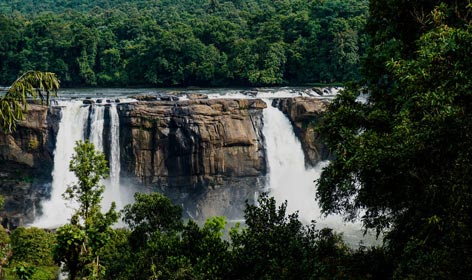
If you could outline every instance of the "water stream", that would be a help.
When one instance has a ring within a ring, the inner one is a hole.
[[[106,106],[94,104],[90,105],[83,105],[81,101],[69,100],[71,101],[60,101],[59,106],[61,106],[61,116],[54,155],[54,166],[52,174],[53,179],[50,199],[42,202],[42,215],[38,217],[32,225],[45,228],[55,228],[68,222],[74,211],[77,207],[75,203],[65,200],[62,195],[70,185],[77,181],[76,175],[69,171],[69,163],[74,152],[75,143],[80,140],[84,141],[87,136],[87,127],[91,128],[87,139],[95,145],[96,150],[104,152],[104,142],[109,140],[104,138]],[[124,205],[121,197],[119,176],[120,172],[119,121],[116,105],[114,104],[109,106],[110,122],[110,136],[111,140],[110,151],[110,177],[102,182],[105,186],[104,198],[102,202],[102,207],[105,211],[109,208],[112,201],[117,202],[117,208],[121,209]]]
[[[83,140],[87,137],[95,146],[97,150],[104,151],[104,143],[109,143],[109,157],[110,177],[102,183],[106,185],[102,207],[105,212],[114,200],[117,204],[117,208],[121,209],[124,205],[123,197],[132,197],[129,190],[120,186],[120,164],[119,119],[116,104],[100,104],[84,105],[78,100],[60,101],[62,119],[59,124],[54,161],[53,180],[52,184],[51,199],[42,202],[42,209],[43,215],[37,218],[33,225],[47,228],[61,225],[69,221],[75,206],[61,197],[68,185],[76,181],[75,175],[68,170],[69,164],[76,141]],[[343,232],[346,239],[352,239],[352,244],[360,240],[361,233],[360,224],[345,224],[339,216],[322,217],[315,196],[316,186],[314,182],[319,177],[322,168],[328,162],[321,162],[314,168],[306,168],[303,151],[299,140],[294,134],[292,125],[286,116],[278,109],[270,106],[270,99],[264,99],[268,105],[263,114],[264,122],[263,133],[266,143],[266,153],[269,172],[265,188],[279,203],[288,200],[287,212],[292,213],[298,210],[300,219],[305,225],[316,219],[318,227],[327,226]],[[106,125],[107,116],[109,121]]]
[[[74,152],[74,148],[76,141],[83,140],[84,136],[84,130],[86,126],[89,112],[87,107],[82,106],[82,102],[61,101],[59,105],[62,107],[61,113],[62,117],[59,126],[56,142],[56,148],[54,152],[54,166],[52,174],[53,179],[52,183],[51,198],[42,202],[42,215],[35,220],[34,225],[38,227],[49,228],[53,228],[61,225],[67,222],[77,205],[63,199],[62,195],[66,190],[69,185],[76,181],[75,175],[69,171],[69,162]]]
[[[274,197],[279,204],[287,200],[287,213],[293,213],[298,211],[299,216],[299,220],[305,224],[309,224],[312,220],[316,220],[317,228],[329,227],[343,233],[347,242],[354,246],[362,239],[370,239],[367,243],[372,243],[373,236],[362,237],[363,233],[359,223],[344,223],[342,217],[334,215],[322,216],[319,206],[315,199],[316,185],[314,181],[318,179],[322,169],[329,162],[325,161],[320,162],[313,168],[305,168],[305,162],[304,153],[300,142],[294,133],[292,125],[287,117],[278,109],[271,106],[270,100],[266,99],[267,107],[264,111],[264,123],[263,132],[266,143],[266,149],[268,168],[269,169],[266,189],[270,195]]]

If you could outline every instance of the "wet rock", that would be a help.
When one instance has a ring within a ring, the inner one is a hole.
[[[134,96],[135,99],[139,101],[154,101],[158,100],[158,97],[153,95],[137,95],[139,96]]]
[[[330,157],[330,153],[317,132],[316,132],[315,127],[322,115],[326,110],[328,102],[317,98],[307,97],[296,97],[294,98],[279,98],[273,100],[272,105],[273,106],[278,108],[287,115],[294,127],[294,132],[300,140],[305,156],[305,161],[308,166],[315,166],[319,161],[328,159]]]
[[[194,93],[188,93],[187,96],[189,100],[207,99],[208,99],[208,95],[204,94]]]
[[[53,123],[55,119],[61,118],[58,107],[51,107],[48,114],[48,109],[46,106],[34,105],[29,105],[29,109],[25,115],[25,120],[19,122],[16,131],[7,134],[0,131],[0,168],[1,172],[0,181],[0,193],[5,199],[5,205],[4,209],[0,211],[1,221],[4,226],[11,228],[24,225],[24,223],[33,222],[35,205],[39,205],[40,200],[45,199],[45,192],[38,190],[51,181],[51,176],[53,161],[52,157],[55,144],[53,140],[57,131]]]

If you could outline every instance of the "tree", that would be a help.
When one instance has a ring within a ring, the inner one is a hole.
[[[347,274],[345,267],[346,256],[351,252],[343,242],[341,236],[328,229],[316,230],[314,224],[308,227],[303,225],[298,219],[298,213],[286,214],[287,201],[278,206],[275,199],[264,194],[258,198],[258,205],[251,205],[247,204],[245,212],[245,222],[247,227],[240,232],[233,230],[231,234],[233,257],[233,265],[231,277],[235,279],[313,279],[344,278]],[[352,279],[357,278],[352,275]]]
[[[193,272],[190,262],[187,257],[182,254],[181,239],[179,232],[183,229],[181,207],[175,205],[166,197],[159,193],[144,194],[140,193],[135,193],[135,204],[125,206],[123,211],[124,215],[124,220],[130,227],[132,231],[129,238],[130,245],[133,252],[131,265],[127,269],[125,279],[189,279]]]
[[[364,51],[364,20],[367,15],[367,0],[293,1],[222,1],[218,0],[174,1],[154,1],[150,0],[132,1],[116,0],[111,8],[108,1],[91,0],[86,3],[70,3],[66,1],[42,1],[40,5],[35,5],[32,0],[17,1],[14,14],[11,5],[0,4],[0,81],[11,81],[16,73],[31,69],[44,69],[58,74],[64,84],[75,86],[84,85],[114,86],[141,85],[176,86],[189,85],[279,85],[283,83],[300,83],[329,81],[342,82],[357,75],[356,66]]]
[[[228,279],[231,266],[231,255],[229,251],[229,242],[223,239],[223,231],[227,222],[224,217],[214,217],[208,219],[201,228],[193,221],[189,219],[182,232],[182,240],[181,242],[182,254],[186,256],[192,265],[194,275],[199,279]]]
[[[319,181],[317,196],[325,213],[343,213],[347,219],[355,219],[360,212],[364,227],[386,232],[386,246],[394,261],[394,278],[434,278],[456,279],[467,278],[472,270],[469,246],[457,246],[472,243],[472,220],[470,202],[472,198],[471,153],[471,138],[468,130],[472,125],[470,90],[472,85],[470,81],[472,61],[470,57],[472,37],[470,19],[463,18],[472,8],[459,1],[450,5],[442,4],[434,8],[441,1],[414,1],[413,12],[404,13],[401,1],[392,5],[380,6],[385,1],[371,1],[371,24],[384,17],[382,25],[375,27],[368,57],[364,66],[364,82],[345,91],[331,104],[321,129],[329,146],[337,156],[323,172]],[[361,92],[368,92],[367,102],[359,102],[358,97]],[[412,25],[401,32],[394,28],[407,22]],[[397,41],[386,35],[398,32]],[[426,13],[422,18],[417,15],[419,11]]]
[[[4,278],[5,274],[5,267],[7,266],[12,253],[11,249],[10,238],[9,234],[0,224],[0,278]]]
[[[181,229],[183,225],[182,220],[182,208],[173,204],[169,199],[160,193],[155,192],[150,194],[137,193],[134,195],[135,201],[133,204],[125,206],[123,210],[123,219],[133,231],[132,235],[138,244],[143,244],[146,242],[150,235],[157,231],[164,232],[175,232]]]
[[[28,98],[33,98],[34,102],[39,100],[40,104],[49,104],[50,96],[57,96],[57,91],[59,88],[59,81],[54,73],[35,71],[28,71],[22,75],[13,83],[4,96],[0,98],[0,127],[3,131],[10,132],[16,128],[16,123],[24,118],[24,113],[27,109]]]
[[[111,225],[115,223],[118,219],[118,214],[115,210],[115,203],[113,202],[109,210],[103,215],[100,204],[105,186],[100,185],[100,181],[108,176],[108,169],[104,154],[95,151],[93,143],[78,141],[75,148],[75,152],[70,163],[70,170],[74,172],[78,179],[77,183],[69,187],[64,194],[65,199],[74,200],[79,203],[79,207],[71,218],[71,223],[60,227],[57,231],[57,244],[55,252],[55,258],[57,262],[64,262],[66,270],[69,272],[69,277],[73,280],[77,277],[81,277],[85,276],[95,279],[100,275],[104,273],[104,268],[99,261],[99,257],[100,249],[103,248],[110,238],[112,232]]]

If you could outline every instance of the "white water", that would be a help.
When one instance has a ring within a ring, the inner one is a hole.
[[[56,148],[54,152],[54,168],[52,174],[53,179],[51,196],[50,200],[42,201],[42,207],[43,215],[34,222],[35,226],[46,228],[53,228],[65,224],[71,217],[74,209],[77,205],[68,201],[63,199],[62,194],[66,191],[67,187],[76,181],[75,175],[69,171],[69,162],[74,152],[74,148],[76,141],[83,140],[84,134],[84,129],[88,115],[88,108],[82,106],[82,102],[61,102],[60,105],[64,106],[61,112],[62,116],[59,126],[56,143]]]
[[[61,111],[62,115],[57,136],[56,147],[54,154],[54,169],[52,174],[53,180],[52,184],[51,199],[43,202],[42,207],[43,215],[37,218],[33,225],[45,228],[53,228],[67,223],[78,205],[63,198],[62,195],[70,185],[77,181],[76,175],[69,171],[69,163],[73,154],[76,141],[80,140],[84,140],[86,124],[88,119],[89,109],[89,105],[82,105],[82,101],[61,101],[60,105],[64,106]],[[116,105],[112,105],[110,108],[111,145],[110,150],[110,178],[101,183],[105,184],[105,191],[103,196],[102,207],[104,211],[108,210],[112,201],[116,201],[117,209],[121,209],[125,205],[121,199],[120,184],[119,176],[120,172],[119,121]],[[90,115],[91,124],[90,122],[91,131],[89,139],[95,146],[95,149],[103,152],[103,140],[105,110],[105,106],[91,105],[92,109]]]
[[[287,200],[287,214],[293,213],[298,211],[300,221],[308,225],[312,220],[316,220],[318,227],[329,227],[344,233],[347,241],[355,245],[362,238],[362,231],[359,224],[348,223],[344,223],[341,217],[333,215],[326,217],[322,216],[318,204],[315,199],[316,185],[314,181],[319,178],[322,169],[328,162],[321,162],[314,168],[306,168],[305,163],[304,154],[299,140],[294,134],[292,125],[289,120],[279,109],[272,107],[270,100],[265,100],[268,106],[264,111],[264,122],[263,133],[265,138],[266,144],[267,161],[269,170],[267,183],[266,187],[270,195],[274,197],[279,204]]]
[[[304,156],[300,142],[294,135],[292,126],[283,113],[268,104],[268,108],[264,112],[264,124],[263,132],[265,136],[269,170],[267,188],[279,203],[288,200],[288,214],[299,210],[299,217],[305,224],[315,219],[322,226],[328,226],[344,232],[346,237],[351,232],[355,239],[360,237],[360,226],[356,224],[345,225],[340,217],[333,216],[322,218],[317,204],[315,200],[315,180],[319,177],[322,166],[327,162],[320,163],[316,168],[305,169]],[[72,212],[71,205],[66,206],[66,201],[61,197],[67,186],[76,180],[75,175],[68,171],[69,163],[76,140],[83,140],[89,109],[88,105],[81,108],[82,101],[65,101],[60,103],[65,107],[62,113],[63,117],[60,121],[55,154],[51,200],[42,202],[43,215],[36,220],[34,226],[52,227],[64,224],[70,219]],[[110,108],[111,145],[110,150],[110,178],[104,182],[106,186],[102,206],[105,211],[109,208],[111,202],[116,201],[118,210],[124,206],[123,197],[132,197],[131,190],[124,194],[125,188],[120,187],[120,158],[119,127],[118,114],[114,103]],[[104,106],[93,105],[91,116],[91,131],[90,140],[95,144],[97,149],[103,151]],[[278,90],[275,95],[290,95],[290,91]],[[274,92],[268,92],[267,96],[274,97]],[[266,95],[257,93],[258,98]]]
[[[105,108],[104,106],[92,105],[91,118],[91,122],[90,127],[91,125],[90,136],[90,142],[94,144],[96,150],[103,152],[104,149],[103,144],[103,138],[104,122]]]
[[[102,208],[106,211],[110,206],[113,201],[117,204],[117,209],[121,209],[125,206],[123,200],[121,196],[123,191],[120,184],[120,153],[119,130],[119,118],[117,110],[116,104],[113,104],[110,108],[110,125],[111,129],[110,133],[111,137],[110,155],[109,159],[110,175],[109,179],[105,183],[105,191],[103,197]]]

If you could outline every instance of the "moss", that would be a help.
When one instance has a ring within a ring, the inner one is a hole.
[[[33,138],[29,140],[28,145],[28,151],[34,151],[38,150],[38,149],[40,145],[40,144],[37,138]]]

